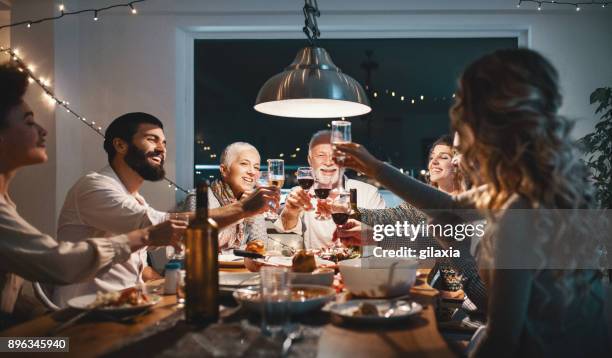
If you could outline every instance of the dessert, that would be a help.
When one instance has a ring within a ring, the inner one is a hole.
[[[313,272],[316,268],[316,263],[314,253],[305,251],[306,250],[300,250],[292,259],[292,272],[308,273]]]

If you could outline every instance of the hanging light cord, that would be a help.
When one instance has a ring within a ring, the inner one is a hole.
[[[311,46],[315,46],[316,42],[320,35],[316,18],[320,16],[320,12],[318,8],[317,0],[305,0],[305,4],[303,8],[303,12],[305,19],[305,26],[303,27],[303,31],[306,35]]]

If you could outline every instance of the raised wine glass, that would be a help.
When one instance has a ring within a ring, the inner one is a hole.
[[[314,189],[315,197],[320,200],[318,202],[322,200],[326,200],[329,196],[332,189],[332,177],[324,175],[319,174],[315,177]],[[327,220],[331,218],[326,215],[320,214],[322,213],[318,213],[315,217],[316,220]]]
[[[285,176],[284,164],[284,160],[280,159],[268,159],[268,185],[277,187],[280,190],[284,186]],[[274,220],[278,218],[278,215],[275,209],[268,217]]]
[[[331,143],[335,150],[335,144],[348,143],[352,142],[351,127],[351,122],[343,120],[336,121],[332,121],[331,126]],[[344,156],[337,156],[337,158],[341,163],[345,159]]]

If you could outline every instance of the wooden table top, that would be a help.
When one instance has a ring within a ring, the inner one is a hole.
[[[454,355],[438,331],[434,310],[434,304],[437,291],[425,284],[420,284],[410,290],[416,300],[425,306],[420,316],[407,322],[387,327],[357,328],[348,328],[331,324],[326,324],[319,340],[318,352],[320,357],[384,357],[404,355],[419,357],[454,357]],[[137,318],[130,324],[107,321],[100,321],[84,319],[60,332],[56,336],[70,337],[70,349],[69,356],[94,357],[111,353],[125,347],[127,343],[137,341],[146,336],[146,331],[150,331],[153,326],[161,324],[172,316],[181,314],[174,295],[164,296],[150,313]],[[66,316],[74,316],[74,311],[68,309],[52,313],[0,332],[1,337],[21,337],[48,336],[49,332],[66,320]]]

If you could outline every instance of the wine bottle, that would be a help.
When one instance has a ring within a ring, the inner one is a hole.
[[[185,280],[186,298],[185,315],[188,322],[196,324],[204,324],[216,322],[219,316],[218,232],[218,227],[215,221],[208,218],[208,182],[202,182],[197,185],[196,196],[196,216],[190,223],[185,234],[186,239],[185,246],[185,259],[186,275]]]
[[[351,209],[350,218],[360,221],[361,214],[359,211],[357,204],[357,190],[353,188],[354,189],[350,189],[350,203]]]

